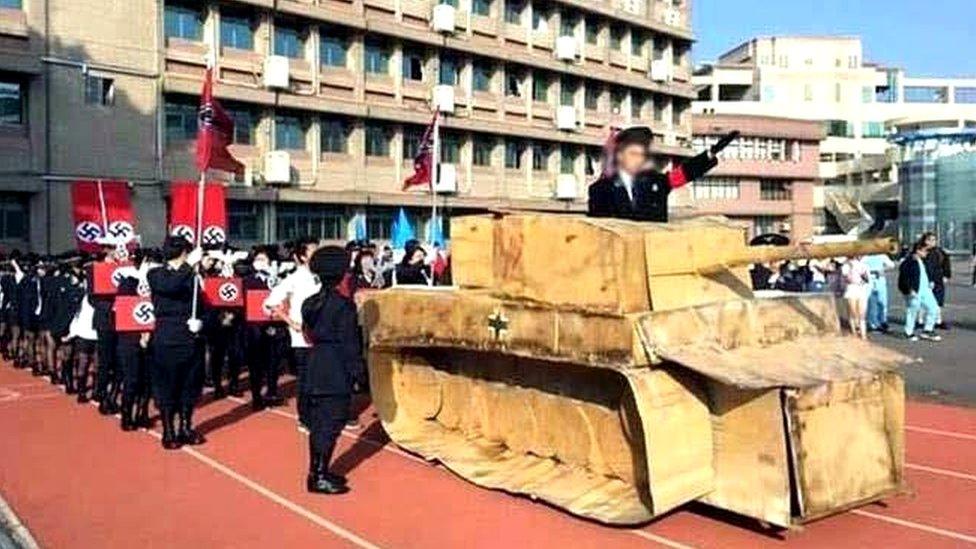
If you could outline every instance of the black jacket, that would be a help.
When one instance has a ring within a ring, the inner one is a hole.
[[[193,294],[196,277],[192,268],[185,264],[176,270],[167,264],[149,271],[147,278],[151,289],[156,321],[154,335],[155,341],[160,344],[169,345],[191,344],[195,337],[189,330],[187,323],[191,315]],[[201,311],[202,302],[198,301],[198,311]]]
[[[610,178],[601,178],[589,187],[588,215],[592,217],[607,217],[643,221],[668,222],[668,198],[671,191],[699,178],[717,165],[717,159],[709,158],[708,153],[701,153],[683,163],[667,174],[649,170],[640,173],[635,177],[632,190],[633,200],[629,197],[626,189],[617,176]]]
[[[354,382],[362,380],[364,369],[362,354],[362,348],[355,304],[332,289],[328,288],[305,300],[302,307],[302,315],[306,336],[312,344],[304,391],[312,395],[348,395],[352,393]]]
[[[900,292],[906,296],[914,292],[918,293],[921,280],[921,273],[919,263],[913,255],[909,255],[902,262],[899,267],[898,286]]]
[[[945,278],[951,278],[951,262],[947,253],[941,247],[936,247],[930,250],[924,261],[926,266],[927,273],[932,283],[938,286],[943,286]]]

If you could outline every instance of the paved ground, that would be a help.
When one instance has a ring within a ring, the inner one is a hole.
[[[892,322],[897,325],[897,329],[887,336],[878,334],[871,336],[874,341],[891,348],[897,349],[915,358],[915,363],[905,369],[906,379],[910,393],[920,398],[961,405],[976,406],[976,289],[971,284],[969,261],[954,263],[954,272],[958,274],[950,283],[945,314],[951,325],[950,331],[939,333],[945,338],[942,343],[911,342],[904,339],[902,332],[904,317],[904,301],[896,289],[894,272],[890,274],[889,288],[892,293],[890,301]]]

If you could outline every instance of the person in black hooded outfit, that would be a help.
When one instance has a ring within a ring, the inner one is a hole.
[[[329,471],[336,443],[349,416],[353,386],[364,379],[364,369],[355,304],[335,290],[348,267],[348,256],[343,249],[335,246],[327,246],[315,252],[310,261],[310,269],[319,279],[322,289],[302,304],[302,317],[306,335],[312,344],[307,372],[304,382],[306,386],[298,389],[306,394],[305,413],[310,433],[310,460],[306,486],[309,492],[327,494],[340,494],[348,491],[345,477]]]
[[[147,279],[151,289],[156,321],[152,342],[152,369],[150,377],[157,406],[160,411],[163,427],[162,445],[166,449],[176,449],[183,445],[197,445],[205,442],[205,438],[193,428],[192,417],[195,405],[202,392],[204,371],[203,358],[203,342],[200,336],[201,322],[196,318],[191,318],[193,295],[196,291],[200,300],[198,278],[192,265],[198,262],[202,254],[199,248],[190,252],[190,244],[181,237],[170,236],[166,240],[163,247],[164,265],[148,272]],[[178,411],[180,418],[179,430],[175,426],[175,417]]]

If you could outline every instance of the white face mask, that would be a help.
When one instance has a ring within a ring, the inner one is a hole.
[[[252,262],[252,266],[256,271],[263,272],[267,272],[270,266],[268,262],[264,260],[256,260]]]

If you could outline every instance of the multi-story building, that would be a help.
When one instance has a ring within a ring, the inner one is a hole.
[[[695,113],[745,114],[788,117],[819,121],[824,125],[826,137],[821,146],[820,177],[825,181],[824,192],[816,195],[816,207],[862,203],[869,213],[880,220],[897,218],[899,197],[896,158],[888,139],[892,124],[905,119],[946,120],[976,120],[976,79],[910,78],[900,69],[881,67],[865,62],[861,40],[856,37],[817,36],[780,36],[754,38],[721,55],[716,62],[698,67],[693,78],[700,95],[692,107]],[[839,215],[836,221],[845,232],[858,225],[858,220]]]
[[[705,150],[730,130],[737,129],[743,134],[719,155],[720,164],[703,178],[690,184],[682,201],[694,215],[722,215],[749,223],[752,236],[771,233],[785,234],[796,240],[802,240],[812,236],[815,223],[814,190],[819,184],[818,168],[820,143],[823,138],[822,126],[814,121],[747,115],[696,115],[693,122],[695,150]]]
[[[611,125],[638,123],[654,128],[656,153],[665,159],[689,155],[691,135],[690,1],[675,0],[0,0],[0,214],[0,240],[8,244],[58,252],[73,245],[69,183],[79,177],[130,180],[141,235],[154,243],[164,232],[169,181],[196,178],[192,160],[200,89],[207,61],[214,65],[217,95],[236,121],[232,152],[249,167],[245,176],[230,182],[230,237],[238,243],[287,239],[303,233],[340,241],[364,215],[370,238],[386,238],[396,208],[403,207],[422,225],[430,198],[426,191],[401,192],[435,100],[444,113],[440,157],[456,174],[437,197],[445,212],[474,211],[496,207],[567,211],[583,210],[589,158],[597,155]]]

